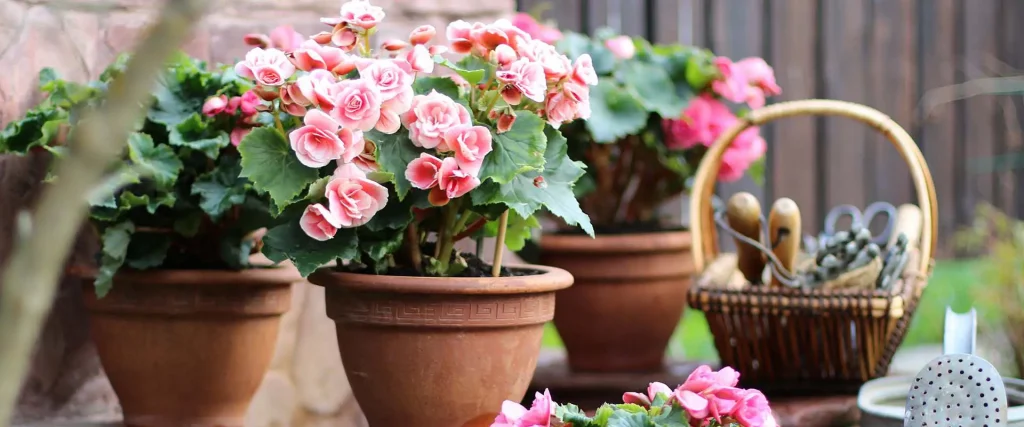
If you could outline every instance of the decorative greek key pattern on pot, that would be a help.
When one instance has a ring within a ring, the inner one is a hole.
[[[216,313],[246,315],[262,315],[281,314],[290,307],[290,286],[276,287],[249,286],[237,287],[199,286],[177,286],[173,287],[137,285],[116,285],[105,297],[97,299],[90,289],[86,290],[87,304],[91,310],[101,312],[136,312],[168,314]]]
[[[393,325],[460,327],[494,327],[536,324],[549,321],[554,317],[554,293],[522,296],[511,295],[495,296],[467,296],[453,295],[448,298],[444,296],[426,296],[418,298],[411,296],[390,297],[382,295],[343,292],[327,294],[327,315],[339,322]]]

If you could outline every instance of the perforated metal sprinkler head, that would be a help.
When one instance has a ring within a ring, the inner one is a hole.
[[[918,374],[912,385],[907,401],[904,422],[905,427],[939,426],[1003,427],[1007,426],[1007,395],[1002,378],[992,364],[974,354],[976,345],[977,315],[973,307],[968,313],[958,314],[947,307],[943,342],[944,355],[932,360]]]

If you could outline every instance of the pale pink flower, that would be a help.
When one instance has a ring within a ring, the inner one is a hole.
[[[244,137],[250,133],[252,129],[249,127],[244,127],[240,126],[233,129],[230,134],[230,140],[232,144],[236,147],[238,146]]]
[[[290,94],[293,100],[297,102],[305,102],[323,109],[329,111],[334,108],[334,98],[333,93],[338,82],[337,78],[329,71],[322,69],[316,69],[308,74],[301,76],[296,80],[295,84],[289,87]]]
[[[334,108],[330,110],[330,115],[344,127],[367,131],[375,127],[380,118],[382,99],[376,85],[365,79],[355,79],[338,82],[332,91]]]
[[[492,151],[492,138],[488,128],[481,126],[470,126],[466,125],[449,129],[445,134],[445,145],[454,151],[454,157],[460,169],[473,176],[478,176],[485,156]]]
[[[362,225],[369,221],[376,213],[386,205],[388,198],[387,189],[380,184],[366,178],[366,174],[355,165],[351,163],[345,163],[338,167],[326,187],[325,195],[328,200],[330,213],[338,218],[340,227],[348,228]]]
[[[635,54],[636,49],[633,41],[631,37],[625,35],[610,38],[605,41],[605,46],[612,52],[613,56],[619,59],[624,60],[632,58]]]
[[[431,25],[421,25],[413,30],[410,34],[409,38],[409,42],[414,45],[420,45],[428,43],[436,34],[436,29]]]
[[[501,412],[495,419],[490,427],[549,427],[551,424],[551,418],[557,406],[553,401],[547,388],[543,394],[536,392],[534,400],[529,410],[518,403],[507,400],[503,402]]]
[[[436,157],[427,153],[421,153],[419,157],[413,160],[408,164],[405,172],[405,176],[415,188],[426,190],[433,188],[438,184],[438,175],[443,161]]]
[[[350,25],[359,27],[366,30],[372,29],[383,20],[385,14],[382,8],[372,5],[366,0],[350,0],[342,5],[340,13],[343,21]]]
[[[727,149],[723,155],[721,165],[719,169],[718,179],[723,182],[733,182],[740,179],[751,165],[763,156],[766,151],[766,144],[764,138],[760,136],[758,128],[752,127],[741,132]]]
[[[291,52],[298,48],[304,39],[303,35],[294,30],[290,25],[282,25],[269,32],[269,47],[278,49],[284,52]]]
[[[766,63],[764,59],[757,57],[750,57],[738,61],[734,64],[737,68],[742,69],[750,84],[759,88],[767,95],[772,96],[781,94],[782,90],[778,85],[775,78],[773,68]]]
[[[228,106],[228,99],[226,95],[220,95],[218,96],[212,96],[205,101],[202,107],[202,113],[207,116],[212,117],[224,112]]]
[[[379,131],[390,134],[395,133],[401,125],[400,114],[405,113],[411,106],[414,93],[412,87],[414,77],[403,69],[396,60],[388,59],[381,59],[373,62],[360,70],[361,79],[365,80],[375,86],[381,95],[381,109],[376,127]]]
[[[506,19],[503,26],[500,19],[494,23],[486,25],[471,27],[470,37],[482,51],[484,54],[494,50],[498,46],[504,44],[511,44],[510,38],[506,31],[511,25]]]
[[[333,32],[323,31],[311,36],[311,39],[322,45],[325,45],[331,43],[332,33]]]
[[[498,70],[495,75],[498,81],[512,86],[528,98],[537,102],[543,102],[546,88],[547,88],[543,67],[539,63],[531,61],[526,58],[520,58],[509,65],[507,69]],[[506,101],[513,105],[518,104],[512,100],[506,99]]]
[[[299,102],[293,99],[290,94],[293,92],[298,93],[298,91],[292,90],[290,86],[282,86],[280,89],[280,101],[281,109],[290,115],[300,117],[304,116],[306,112],[306,108],[309,104],[305,98],[300,97]]]
[[[436,148],[440,151],[448,151],[448,147],[444,145],[444,134],[450,129],[462,125],[471,125],[471,119],[467,109],[447,96],[432,90],[429,94],[414,96],[410,110],[401,115],[401,122],[408,128],[410,138],[414,145],[425,148]]]
[[[508,45],[498,45],[491,54],[491,60],[495,61],[501,66],[507,66],[518,59],[518,55],[515,50]]]
[[[405,58],[413,72],[432,73],[434,68],[434,62],[429,52],[428,48],[421,44],[416,44],[411,50],[406,53]]]
[[[363,139],[364,145],[362,152],[359,155],[352,159],[352,163],[365,172],[371,172],[378,171],[380,168],[376,161],[376,145],[371,141]]]
[[[598,85],[598,76],[593,66],[592,57],[588,54],[583,54],[578,57],[573,65],[572,72],[572,76],[573,80],[585,85]]]
[[[438,175],[438,185],[448,199],[453,199],[463,196],[481,184],[479,178],[459,168],[457,160],[451,157],[443,159]]]
[[[255,80],[258,84],[268,86],[281,86],[295,71],[295,66],[289,61],[284,52],[271,48],[265,50],[256,46],[246,54],[245,60],[236,64],[235,71],[239,76]]]
[[[321,204],[312,204],[307,206],[300,220],[300,226],[307,236],[319,241],[325,241],[332,238],[336,235],[337,229],[342,226],[340,219]]]
[[[475,44],[471,35],[472,25],[465,21],[461,20],[456,20],[448,25],[446,29],[446,35],[453,52],[460,54],[467,54],[471,52]]]
[[[781,88],[776,84],[773,71],[761,58],[748,58],[740,62],[734,63],[729,59],[724,57],[716,57],[714,63],[718,67],[721,77],[711,83],[712,90],[727,100],[739,103],[746,103],[752,108],[764,107],[766,95],[776,95],[781,93]]]
[[[550,82],[556,82],[567,76],[572,70],[572,65],[568,57],[560,53],[551,45],[538,40],[531,40],[530,42],[521,44],[518,52],[521,57],[526,57],[532,61],[540,63],[543,68],[546,78]]]
[[[640,405],[646,407],[650,407],[659,393],[664,394],[667,399],[672,399],[674,393],[672,389],[663,383],[658,382],[654,382],[649,384],[646,395],[641,393],[633,392],[624,393],[623,398],[623,402],[628,404],[629,403]]]
[[[350,162],[354,158],[362,153],[364,144],[361,132],[343,128],[331,118],[320,110],[314,109],[305,114],[304,121],[305,126],[289,132],[289,137],[292,148],[300,162],[307,167],[316,168],[322,167],[334,160],[341,159],[346,162]]]
[[[333,31],[331,37],[331,42],[346,52],[351,52],[356,46],[359,40],[359,38],[355,31],[348,27],[344,26],[337,26]]]
[[[745,390],[741,399],[731,416],[739,422],[742,427],[774,427],[776,424],[769,407],[768,402],[764,395],[759,390]]]
[[[563,123],[569,122],[577,118],[579,107],[579,103],[571,97],[566,95],[563,91],[557,91],[550,94],[547,98],[545,105],[545,113],[547,117],[547,121],[554,126]]]
[[[311,71],[317,69],[332,70],[339,65],[345,60],[346,53],[339,48],[330,46],[323,46],[312,40],[305,40],[293,54],[293,60],[297,68],[304,71]]]
[[[449,50],[447,46],[441,45],[433,45],[428,48],[428,52],[432,55],[441,55],[445,53]]]

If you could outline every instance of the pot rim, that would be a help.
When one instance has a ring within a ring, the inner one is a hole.
[[[880,378],[866,382],[862,387],[857,396],[857,406],[862,411],[878,417],[903,420],[906,411],[905,406],[898,407],[890,405],[882,405],[877,402],[901,397],[905,399],[915,378],[907,376],[893,376]],[[1024,405],[1009,406],[1007,412],[1008,421],[1024,420]],[[1018,387],[1024,387],[1024,382],[1019,379],[1002,377],[1003,381],[1006,386],[1014,385]]]
[[[509,269],[528,269],[541,271],[542,274],[519,276],[497,277],[441,277],[381,275],[335,271],[328,267],[321,267],[308,277],[309,281],[315,285],[327,288],[340,288],[354,290],[418,294],[442,294],[487,295],[516,294],[550,292],[567,288],[573,284],[573,276],[565,270],[556,267],[528,264],[513,264],[505,267]]]
[[[179,285],[206,286],[274,286],[289,285],[303,280],[296,269],[292,265],[256,265],[242,270],[200,269],[158,269],[138,270],[126,269],[120,270],[113,276],[114,288],[119,283],[130,282],[135,285],[152,285],[156,286]],[[94,280],[97,274],[98,269],[78,267],[69,269],[68,274],[83,279]]]
[[[658,252],[690,249],[692,245],[692,237],[689,230],[672,230],[668,231],[631,233],[599,235],[595,238],[585,235],[544,233],[539,240],[539,245],[542,250],[550,251],[589,253]]]

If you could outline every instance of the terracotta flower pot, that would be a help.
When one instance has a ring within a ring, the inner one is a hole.
[[[489,426],[505,400],[519,401],[523,398],[535,370],[541,344],[544,323],[552,319],[555,308],[555,291],[569,287],[574,280],[569,273],[561,269],[530,265],[521,268],[536,270],[542,274],[495,278],[452,278],[385,276],[345,273],[322,269],[310,276],[310,282],[325,287],[326,314],[335,321],[341,357],[353,392],[371,427],[411,426],[434,427]]]
[[[104,297],[97,300],[90,280],[84,280],[86,304],[91,314],[90,327],[103,367],[121,403],[125,425],[129,427],[241,427],[251,399],[262,380],[274,351],[281,315],[290,308],[291,283],[302,279],[292,268],[269,268],[240,271],[192,270],[157,270],[117,273],[112,290]]]
[[[570,369],[579,372],[643,372],[661,370],[668,342],[682,315],[688,290],[694,270],[690,253],[691,245],[690,233],[683,231],[612,235],[600,235],[595,239],[583,235],[545,234],[540,241],[540,263],[568,270],[575,279],[575,286],[559,292],[554,322],[566,348]]]

